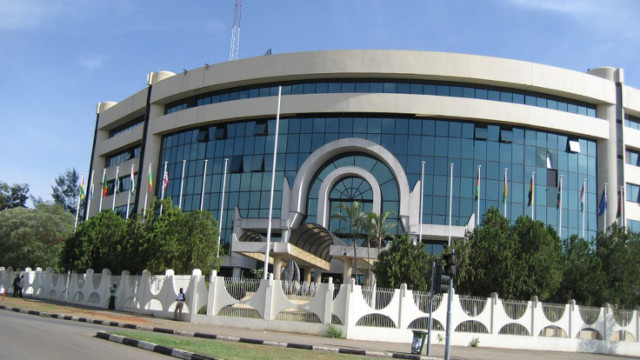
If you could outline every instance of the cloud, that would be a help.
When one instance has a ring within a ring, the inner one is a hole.
[[[87,55],[89,56],[85,56],[81,57],[78,61],[78,64],[82,67],[91,70],[101,68],[104,64],[105,56],[101,55]]]

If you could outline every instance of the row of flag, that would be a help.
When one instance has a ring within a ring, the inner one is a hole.
[[[606,210],[608,205],[606,190],[606,186],[604,187],[597,211],[598,216],[602,215]],[[531,206],[534,205],[534,173],[532,173],[528,194],[527,206]],[[503,185],[502,203],[506,205],[508,197],[509,191],[508,185],[507,169],[505,169],[505,173]],[[558,183],[557,202],[557,208],[562,207],[562,197],[563,181],[561,176]],[[579,198],[580,200],[580,211],[584,213],[585,207],[585,182],[583,182],[581,189]],[[480,186],[481,182],[480,173],[479,168],[476,182],[474,199],[477,201],[480,197]],[[619,198],[620,196],[620,190],[619,192]]]

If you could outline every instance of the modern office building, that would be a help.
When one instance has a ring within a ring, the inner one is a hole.
[[[332,216],[338,205],[359,201],[366,212],[393,212],[389,219],[398,224],[396,231],[421,240],[434,252],[474,227],[488,208],[495,207],[513,222],[520,216],[530,216],[556,228],[563,238],[576,234],[592,239],[597,230],[616,222],[638,231],[640,227],[640,90],[625,85],[623,69],[601,67],[579,72],[529,62],[461,54],[411,51],[358,50],[278,54],[232,61],[176,73],[158,72],[147,74],[147,87],[118,103],[99,103],[91,165],[98,186],[104,171],[108,191],[101,208],[141,213],[154,196],[161,197],[165,165],[168,181],[164,195],[187,212],[203,208],[222,218],[222,240],[228,255],[222,267],[238,276],[240,269],[254,268],[266,253],[266,238],[270,238],[269,258],[277,268],[293,259],[309,275],[351,276],[354,250],[340,235],[346,225]],[[356,249],[359,273],[374,250]],[[149,167],[155,183],[151,194],[146,194]],[[128,197],[133,168],[138,192]],[[91,217],[101,209],[94,199],[88,211]],[[119,191],[113,199],[115,177],[119,178]],[[605,191],[608,206],[600,206]],[[273,175],[273,204],[270,208]],[[274,145],[277,141],[274,173]]]

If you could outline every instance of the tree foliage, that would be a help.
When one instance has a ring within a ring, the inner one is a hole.
[[[73,231],[73,217],[64,211],[61,206],[42,203],[32,209],[20,207],[13,208],[0,212],[0,266],[23,267],[51,267],[58,270],[58,260],[63,247],[64,241]]]
[[[565,270],[561,284],[558,290],[558,300],[563,301],[574,299],[581,305],[594,306],[600,306],[604,304],[606,295],[603,291],[606,287],[606,277],[602,267],[602,263],[598,257],[594,242],[590,242],[574,234],[563,241],[563,250]]]
[[[29,184],[14,184],[10,186],[6,183],[0,181],[0,210],[4,210],[19,207],[26,207],[26,202],[28,198],[29,188]]]
[[[599,232],[596,238],[596,253],[597,259],[601,262],[603,271],[604,285],[600,292],[605,295],[603,303],[605,301],[618,307],[630,309],[640,305],[640,266],[638,266],[638,260],[640,257],[640,234],[629,231],[622,227],[619,227],[614,224],[606,233]]]
[[[65,170],[65,173],[59,176],[55,180],[55,184],[52,188],[52,197],[55,203],[63,206],[67,212],[75,215],[78,202],[80,199],[80,174],[74,168]],[[84,214],[84,205],[81,201],[79,214]]]
[[[482,296],[488,296],[495,291],[502,297],[508,299],[527,299],[536,295],[542,300],[552,299],[560,285],[563,273],[562,248],[559,237],[552,227],[546,227],[541,221],[534,221],[527,217],[519,217],[512,226],[495,208],[491,208],[485,215],[481,226],[468,234],[465,245],[457,244],[460,262],[460,274],[458,280],[459,292]]]
[[[209,212],[197,212],[184,213],[176,207],[172,206],[171,200],[158,201],[154,200],[149,211],[144,219],[135,215],[126,221],[110,210],[103,211],[79,226],[75,234],[67,240],[62,260],[63,264],[73,270],[80,271],[90,268],[99,271],[106,267],[116,274],[128,269],[130,273],[140,273],[146,269],[153,273],[162,273],[167,269],[172,269],[179,274],[189,274],[195,268],[201,269],[205,274],[219,266],[219,259],[216,259],[217,247],[217,224]],[[158,215],[161,202],[163,206],[162,216]]]
[[[431,264],[437,257],[426,252],[422,243],[414,245],[412,240],[405,234],[404,234],[392,241],[390,247],[379,254],[373,270],[378,282],[378,285],[382,287],[399,288],[402,283],[406,283],[409,289],[418,290],[427,290],[431,277]]]
[[[354,270],[354,274],[357,273],[357,262],[356,260],[358,240],[362,234],[367,217],[367,216],[363,211],[362,213],[361,204],[357,201],[355,201],[350,205],[342,203],[335,209],[336,211],[331,216],[332,218],[337,219],[347,224],[344,228],[338,230],[342,232],[348,232],[350,235],[353,247],[353,254],[352,265]]]

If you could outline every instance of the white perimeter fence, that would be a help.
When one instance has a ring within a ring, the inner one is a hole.
[[[183,317],[193,323],[212,324],[212,333],[219,326],[226,326],[324,335],[328,326],[334,326],[350,339],[410,343],[412,338],[412,330],[427,330],[430,300],[427,293],[409,290],[404,285],[399,289],[367,288],[350,283],[337,287],[329,277],[329,283],[291,283],[270,279],[266,280],[222,278],[213,271],[208,282],[197,268],[191,275],[176,275],[170,269],[163,275],[152,275],[146,271],[140,276],[134,276],[125,271],[118,277],[105,270],[97,274],[90,270],[83,274],[54,273],[50,268],[20,271],[0,268],[0,281],[11,294],[13,280],[17,274],[24,274],[24,294],[28,297],[46,299],[94,307],[107,307],[111,286],[116,283],[116,310],[172,318],[178,291],[183,288],[187,297]],[[488,298],[461,296],[454,294],[452,313],[452,345],[465,346],[478,339],[480,346],[516,349],[547,350],[640,356],[640,326],[639,311],[616,310],[609,306],[599,308],[580,306],[572,302],[568,304],[553,304],[536,301],[506,301],[495,296]],[[433,300],[433,343],[443,343],[447,294],[435,296]]]

